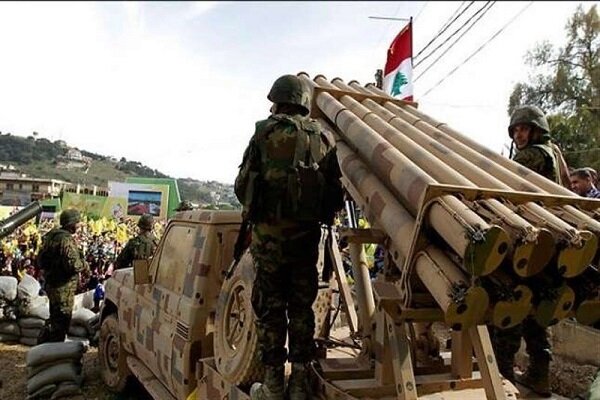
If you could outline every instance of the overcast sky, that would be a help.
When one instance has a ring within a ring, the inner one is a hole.
[[[265,97],[273,81],[282,74],[306,71],[313,77],[320,73],[330,79],[337,76],[347,81],[372,82],[375,70],[384,66],[387,48],[404,23],[367,18],[371,16],[414,17],[414,54],[428,42],[462,2],[205,2],[16,3],[0,2],[0,131],[28,137],[33,131],[51,140],[63,139],[72,145],[96,153],[140,161],[171,176],[232,183],[256,121],[267,117],[270,104]],[[507,102],[514,83],[527,78],[528,69],[524,64],[525,52],[543,39],[563,46],[567,19],[575,10],[579,2],[535,2],[481,52],[425,97],[421,96],[519,12],[530,2],[498,2],[447,55],[413,85],[420,109],[500,153],[507,140]],[[486,4],[477,1],[464,16]],[[414,71],[418,76],[427,63]],[[586,10],[594,2],[583,3]]]

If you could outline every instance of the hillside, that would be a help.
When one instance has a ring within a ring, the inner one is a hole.
[[[53,142],[44,138],[38,138],[36,132],[33,136],[24,137],[0,133],[0,163],[5,166],[12,165],[19,171],[35,178],[50,178],[62,180],[77,184],[96,185],[102,187],[107,187],[109,181],[122,181],[131,176],[165,178],[170,176],[135,161],[131,161],[123,158],[119,160],[71,147],[63,141],[58,140]],[[177,182],[182,199],[205,205],[219,203],[228,203],[235,207],[240,207],[234,194],[232,185],[213,181],[201,181],[190,178],[181,179],[177,177]]]

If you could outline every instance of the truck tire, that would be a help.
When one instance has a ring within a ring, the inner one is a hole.
[[[249,252],[246,252],[241,259],[233,275],[223,282],[218,300],[215,319],[216,323],[214,341],[214,357],[217,368],[226,380],[235,385],[243,386],[262,380],[264,373],[264,368],[259,360],[257,336],[254,326],[255,318],[251,303],[251,292],[255,274],[255,270],[252,258]]]
[[[120,342],[120,332],[119,334],[117,315],[111,314],[105,318],[101,325],[98,353],[102,379],[111,392],[121,392],[124,388],[131,374],[127,366],[126,359],[127,355],[123,347]]]
[[[233,384],[241,386],[248,385],[254,382],[262,382],[264,374],[264,368],[259,358],[257,335],[254,328],[255,318],[251,303],[251,295],[255,272],[254,264],[250,253],[246,252],[240,261],[233,275],[223,283],[217,305],[215,320],[216,324],[214,339],[214,357],[217,368],[226,380]],[[327,331],[332,293],[327,283],[319,282],[319,291],[313,307],[315,315],[315,336]]]

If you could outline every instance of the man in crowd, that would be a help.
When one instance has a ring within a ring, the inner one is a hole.
[[[596,188],[594,183],[594,179],[588,168],[582,168],[574,170],[570,173],[571,187],[574,192],[583,197],[592,198],[600,198],[600,191]]]
[[[518,382],[533,389],[537,394],[547,397],[551,396],[549,377],[549,366],[552,352],[546,328],[541,327],[533,318],[529,317],[521,324],[509,329],[495,329],[493,333],[493,343],[499,369],[503,376],[509,380]],[[556,147],[550,142],[549,127],[544,113],[537,106],[521,106],[512,113],[508,130],[509,135],[516,146],[518,152],[514,155],[513,160],[553,181],[560,183],[559,159],[556,153]],[[524,374],[515,376],[514,367],[515,355],[521,345],[521,336],[526,341],[526,350],[529,356],[529,365],[527,370]]]
[[[49,298],[50,314],[50,319],[40,334],[39,343],[50,342],[64,342],[67,332],[70,325],[74,296],[76,291],[80,273],[89,273],[88,267],[81,250],[75,241],[73,235],[77,232],[80,222],[80,215],[78,211],[73,209],[67,209],[60,214],[60,223],[61,227],[53,229],[44,236],[38,259],[39,266],[43,270],[45,282],[45,290]]]
[[[266,369],[264,383],[255,383],[251,389],[251,399],[284,400],[284,364],[287,359],[293,364],[287,390],[289,400],[309,399],[307,365],[315,356],[314,332],[315,326],[312,306],[318,291],[318,274],[316,265],[322,224],[332,225],[335,213],[343,206],[343,194],[333,138],[315,121],[308,117],[310,106],[310,90],[300,78],[286,74],[275,81],[267,98],[274,103],[269,119],[257,122],[255,132],[245,152],[235,184],[235,193],[243,207],[243,216],[253,224],[250,250],[255,262],[256,272],[252,295],[252,303],[257,319],[256,324],[261,360]],[[285,347],[286,335],[289,335],[289,354]]]
[[[148,259],[153,255],[158,244],[158,241],[152,232],[154,220],[151,214],[143,214],[138,221],[139,234],[128,242],[119,255],[116,260],[116,269],[131,267],[134,260]]]

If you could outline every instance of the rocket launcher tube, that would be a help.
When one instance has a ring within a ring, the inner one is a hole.
[[[368,108],[349,96],[342,96],[341,102],[397,149],[440,183],[476,187],[474,183],[456,171],[470,168],[463,159],[443,146],[428,146],[434,150],[429,152],[424,146],[430,139],[408,124],[403,124],[404,131],[400,131],[396,125],[391,125],[383,119],[393,119],[401,123],[390,111],[384,109],[380,112],[391,114],[391,118],[381,118],[377,108],[382,108],[372,100],[364,100],[372,107]],[[554,241],[550,234],[547,230],[539,230],[495,198],[480,201],[500,219],[504,222],[504,228],[509,232],[516,232],[513,236],[514,249],[512,266],[522,276],[531,276],[542,270],[550,260],[553,255]],[[501,182],[490,177],[482,171],[478,171],[484,178],[479,180],[482,187],[491,187],[498,186],[510,189]],[[334,83],[340,90],[355,91],[345,84],[337,77]],[[314,78],[320,86],[327,86],[327,81],[323,78]],[[409,136],[406,132],[412,130]]]
[[[468,327],[482,322],[489,301],[486,291],[479,287],[467,287],[468,279],[464,273],[442,253],[430,244],[426,249],[415,256],[415,268],[424,285],[432,294],[444,312],[446,322],[455,327]],[[392,246],[400,252],[401,259],[405,259],[408,255],[410,242],[406,239],[414,234],[415,219],[397,200],[394,196],[367,167],[363,161],[341,140],[337,145],[337,154],[342,172],[363,198],[369,200],[365,211],[368,218],[380,225],[384,232],[388,233]],[[450,293],[458,287],[464,291],[463,296],[454,299]]]
[[[486,165],[488,170],[493,170],[495,176],[516,190],[535,192],[546,192],[560,195],[578,197],[563,186],[551,181],[521,165],[492,151],[450,127],[446,124],[442,123],[419,111],[410,105],[406,105],[402,108],[413,117],[411,124],[416,125],[420,121],[431,126],[437,131],[434,137],[451,149],[469,160]],[[581,229],[588,229],[600,236],[600,222],[573,206],[566,205],[561,207],[573,218],[577,221],[576,225]],[[366,89],[379,96],[390,97],[385,93],[370,83]],[[365,89],[354,82],[351,87]]]
[[[598,238],[585,231],[578,231],[570,225],[536,203],[531,202],[519,207],[529,221],[549,227],[557,238],[567,242],[567,247],[561,250],[558,259],[557,267],[562,275],[566,277],[573,277],[584,271],[593,259],[598,247]],[[430,137],[447,145],[450,149],[458,152],[459,149],[451,147],[451,141],[445,141],[441,140],[445,135],[427,123],[418,123],[418,119],[393,103],[386,103],[384,109],[376,103],[370,100],[365,100],[369,108],[385,119],[389,118],[391,125],[402,125],[403,119],[419,127],[419,131]],[[475,174],[476,170],[469,166],[471,162],[482,168],[487,167],[491,171],[503,170],[500,166],[494,165],[488,160],[477,154],[468,148],[467,154],[461,154],[465,157],[470,157],[462,169],[478,184],[494,183],[490,180],[483,181]],[[514,189],[518,190],[535,191],[541,191],[526,181]],[[518,260],[515,269],[520,276],[530,276],[534,274],[523,274],[525,264]],[[497,189],[511,189],[511,186],[496,180]],[[371,88],[374,94],[380,95],[379,91]],[[390,113],[394,115],[399,119],[391,118]],[[352,88],[360,87],[355,83]],[[510,171],[506,171],[510,178]]]
[[[416,215],[417,207],[428,184],[436,182],[409,159],[388,143],[332,96],[328,93],[320,93],[316,99],[316,104],[340,130],[346,139],[357,151],[363,159],[370,160],[369,164],[384,184],[394,192],[411,214]],[[428,222],[463,260],[463,268],[476,275],[492,272],[501,262],[506,254],[508,236],[499,226],[491,226],[456,198],[447,194],[432,205],[427,218]]]
[[[592,260],[597,249],[597,238],[593,237],[588,231],[579,231],[549,211],[534,202],[530,202],[518,207],[525,218],[536,225],[549,228],[557,239],[566,242],[568,246],[559,253],[560,262],[558,266],[562,274],[566,277],[576,276],[586,268]],[[512,190],[511,187],[496,179],[492,180],[480,177],[477,166],[472,164],[467,160],[459,156],[454,156],[463,160],[462,164],[450,165],[455,168],[460,168],[474,182],[483,186],[490,183],[492,189]],[[401,118],[402,110],[393,104],[389,104],[389,109],[384,109],[371,100],[367,100],[369,107],[380,116],[387,117],[391,114],[395,114],[398,118],[389,120],[393,126],[406,127]],[[521,276],[531,276],[541,269],[534,268],[528,272],[530,266],[520,261],[524,258],[519,257],[514,264],[515,271]],[[416,131],[427,138],[427,131],[428,127],[421,127],[421,129],[412,128],[403,130],[402,134],[409,134],[413,135]],[[427,146],[435,152],[446,150],[455,155],[441,143],[436,146]],[[550,243],[550,239],[543,238],[546,244],[539,247],[547,247]],[[544,250],[548,256],[552,256],[552,250]],[[415,138],[420,135],[414,134]]]

